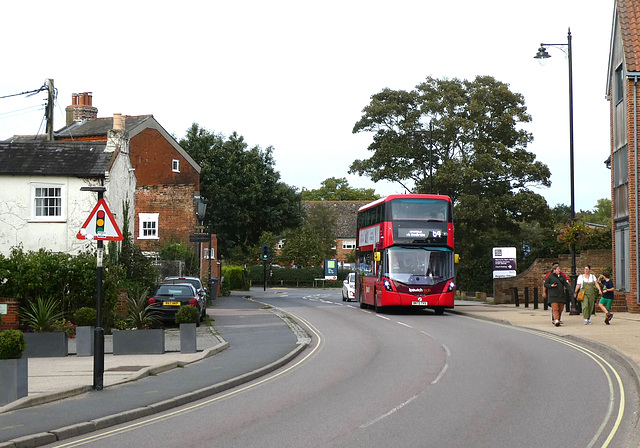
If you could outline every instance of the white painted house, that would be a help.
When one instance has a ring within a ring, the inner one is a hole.
[[[21,245],[24,251],[36,251],[42,248],[56,252],[75,254],[95,246],[95,242],[77,239],[76,235],[97,203],[97,193],[81,191],[81,187],[92,186],[106,186],[104,197],[119,227],[123,229],[123,202],[128,202],[131,215],[135,212],[135,198],[136,178],[129,156],[129,137],[123,129],[109,130],[107,142],[65,141],[47,141],[41,138],[15,137],[0,143],[0,253],[7,256],[12,248]],[[133,218],[128,229],[133,232]]]

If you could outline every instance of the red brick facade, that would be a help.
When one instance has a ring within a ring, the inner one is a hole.
[[[2,331],[10,329],[15,330],[19,328],[19,303],[17,299],[9,298],[0,298],[0,304],[7,304],[7,314],[3,314],[1,317],[2,321],[0,325],[0,331]]]
[[[137,186],[136,191],[136,218],[134,234],[137,245],[144,251],[157,251],[168,242],[182,242],[196,249],[195,243],[189,243],[188,239],[190,234],[194,233],[195,226],[198,224],[195,209],[194,189],[192,185],[161,185],[157,186],[149,185],[147,186]],[[138,213],[158,213],[158,237],[153,239],[144,239],[140,237],[140,221],[138,217]]]

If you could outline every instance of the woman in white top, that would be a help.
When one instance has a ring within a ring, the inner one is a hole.
[[[575,296],[577,297],[579,291],[585,291],[584,298],[582,305],[582,312],[585,325],[591,324],[590,318],[593,313],[596,295],[596,288],[600,295],[603,295],[599,284],[595,276],[590,271],[590,267],[588,264],[584,269],[584,273],[578,277],[576,285]]]

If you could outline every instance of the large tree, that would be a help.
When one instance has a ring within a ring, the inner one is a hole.
[[[319,189],[308,190],[302,189],[302,199],[306,201],[345,201],[374,200],[379,199],[379,195],[375,194],[374,189],[358,188],[351,188],[346,178],[338,178],[332,177],[324,180]]]
[[[510,91],[509,86],[489,76],[478,76],[472,81],[427,78],[411,91],[385,89],[371,97],[371,102],[363,110],[362,118],[355,124],[353,132],[374,132],[373,141],[369,147],[373,154],[370,159],[353,161],[350,172],[368,176],[374,181],[387,180],[400,183],[408,191],[418,193],[439,193],[449,195],[455,203],[457,247],[462,259],[458,274],[458,284],[469,289],[491,289],[491,247],[505,245],[528,246],[524,224],[537,223],[547,230],[552,229],[553,220],[547,202],[530,188],[537,186],[550,186],[550,173],[547,166],[535,160],[536,156],[525,149],[534,137],[520,126],[530,121],[522,95]]]
[[[243,137],[235,133],[227,138],[219,134],[214,134],[194,123],[180,144],[194,159],[201,167],[201,195],[207,203],[205,222],[218,237],[220,254],[224,257],[229,257],[234,253],[245,260],[251,247],[258,242],[262,233],[266,231],[277,233],[300,224],[302,215],[299,196],[295,189],[280,181],[280,175],[274,168],[273,147],[268,147],[264,150],[257,146],[249,148]]]

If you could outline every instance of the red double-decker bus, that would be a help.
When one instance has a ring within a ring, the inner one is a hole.
[[[454,277],[454,235],[452,202],[449,196],[410,194],[406,195],[391,195],[361,207],[358,212],[357,227],[356,261],[357,265],[356,294],[361,308],[372,307],[377,311],[386,306],[403,306],[429,308],[441,315],[446,308],[453,308],[455,288]]]

